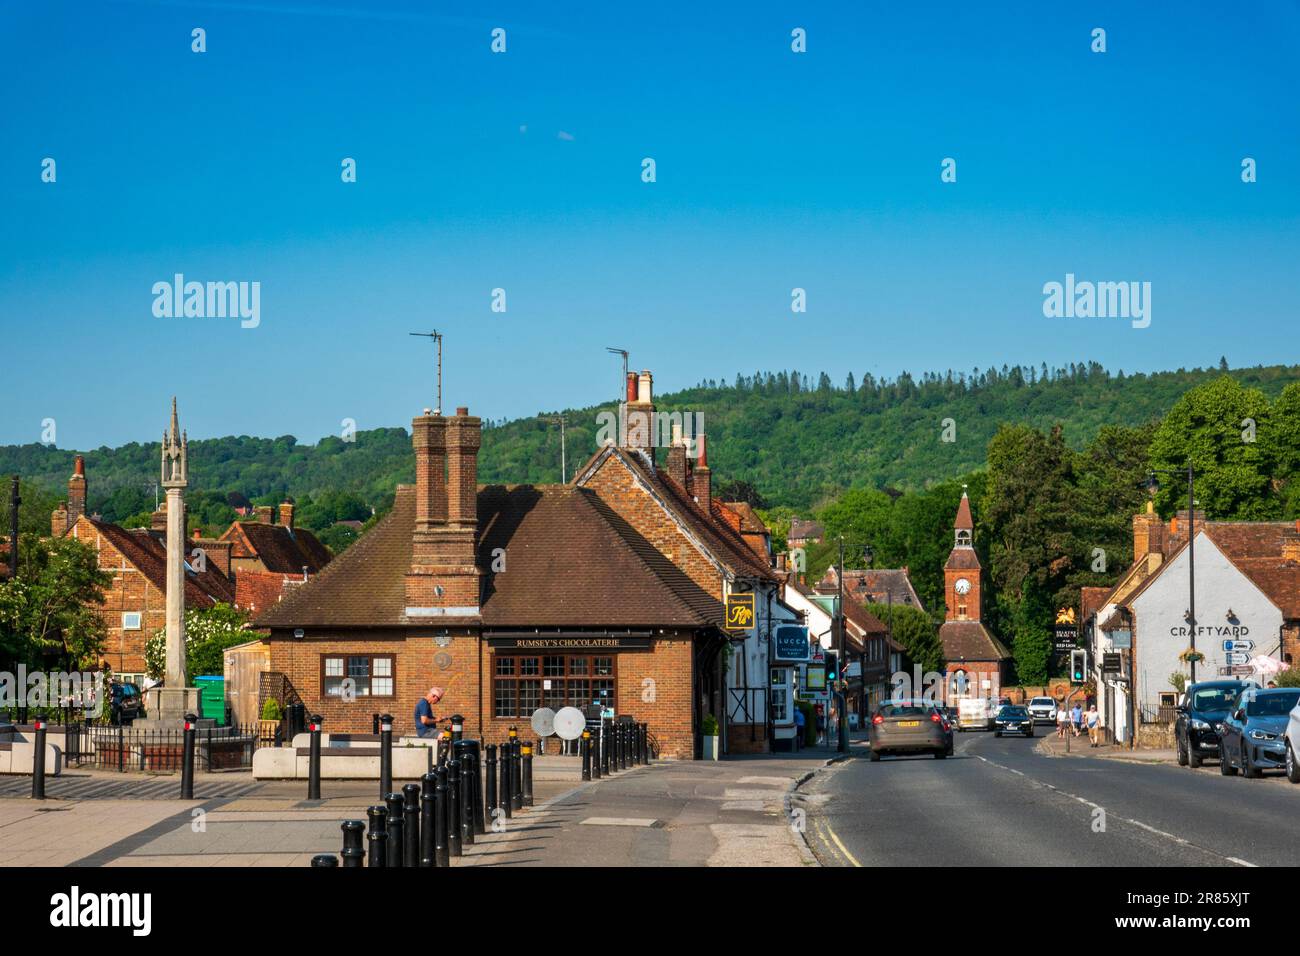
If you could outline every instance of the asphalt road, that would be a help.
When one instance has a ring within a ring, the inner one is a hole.
[[[1171,765],[1145,765],[1100,758],[1048,756],[1035,751],[1037,739],[995,738],[991,733],[969,732],[957,735],[955,755],[943,761],[927,757],[885,758],[873,765],[862,753],[822,771],[801,788],[808,842],[822,864],[839,866],[962,865],[1189,866],[1294,865],[1300,850],[1300,788],[1273,774],[1259,780],[1221,776],[1216,763],[1195,771]]]

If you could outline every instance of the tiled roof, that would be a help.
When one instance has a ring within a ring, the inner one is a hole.
[[[973,520],[968,497],[965,491],[963,492],[954,524],[954,529],[959,530],[973,530]]]
[[[651,468],[639,455],[612,447],[608,450],[616,454],[649,485],[656,490],[669,508],[687,528],[699,538],[717,560],[737,575],[776,581],[776,575],[754,552],[735,529],[705,513],[698,503],[664,470]]]
[[[945,570],[978,570],[981,566],[973,548],[965,547],[956,547],[952,551],[945,565]]]
[[[767,527],[757,515],[749,502],[724,502],[725,508],[740,518],[736,528],[743,533],[762,534],[769,533]]]
[[[259,522],[235,522],[219,540],[233,540],[239,543],[241,534],[255,556],[261,560],[267,571],[285,574],[294,573],[301,574],[305,565],[309,574],[317,573],[332,560],[329,551],[309,530],[300,528],[290,529],[282,525],[272,525]],[[237,557],[249,556],[242,547],[231,553]]]
[[[823,537],[825,532],[822,524],[814,521],[794,518],[791,522],[788,538],[805,539]]]
[[[1107,587],[1084,586],[1080,590],[1080,622],[1086,621],[1092,615],[1105,606],[1105,599],[1111,589]]]
[[[1012,656],[1011,652],[978,621],[949,621],[940,626],[939,633],[945,660],[950,663],[958,663],[974,661],[996,661],[1008,659]]]
[[[166,549],[164,536],[145,529],[126,530],[116,525],[83,516],[86,521],[156,588],[166,592]],[[185,595],[187,607],[209,608],[216,602],[231,603],[234,599],[234,586],[210,563],[203,573],[195,573],[187,563],[185,575]]]
[[[723,607],[688,578],[588,489],[572,486],[497,486],[479,487],[477,561],[484,573],[480,605],[483,627],[667,627],[698,628],[719,626]],[[257,618],[256,625],[269,627],[332,626],[341,627],[410,626],[405,615],[405,575],[410,567],[415,516],[414,487],[399,485],[391,512],[315,577]],[[505,571],[490,572],[498,548],[504,550]]]
[[[280,601],[286,592],[294,586],[302,583],[301,574],[293,575],[267,572],[249,571],[239,571],[236,576],[236,590],[235,605],[242,609],[255,612],[261,612],[273,606]]]

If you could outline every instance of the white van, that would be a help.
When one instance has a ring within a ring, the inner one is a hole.
[[[958,729],[963,731],[968,730],[993,730],[995,716],[998,710],[998,704],[994,698],[961,698],[957,701],[958,719]]]

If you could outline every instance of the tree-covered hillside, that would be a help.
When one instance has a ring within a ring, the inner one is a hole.
[[[1071,448],[1082,449],[1106,424],[1137,425],[1160,419],[1186,391],[1221,374],[1226,367],[1133,375],[1109,372],[1092,362],[1056,369],[1022,367],[925,374],[884,381],[868,376],[836,385],[827,377],[785,372],[737,376],[731,383],[712,382],[657,398],[659,410],[701,415],[716,481],[748,481],[766,504],[804,510],[827,503],[852,486],[918,490],[984,468],[989,441],[1003,423],[1025,424],[1044,431],[1059,423]],[[300,500],[348,491],[382,512],[396,484],[414,480],[409,431],[395,427],[358,432],[353,443],[329,436],[310,446],[292,438],[230,437],[190,442],[192,491],[212,493],[213,502],[234,490],[259,503],[271,503],[287,493]],[[542,418],[485,424],[479,474],[484,482],[555,482],[560,478],[559,428]],[[153,508],[158,462],[157,443],[86,450],[91,508],[118,522]],[[0,447],[0,474],[19,474],[49,495],[62,496],[75,451],[33,444]],[[596,449],[600,413],[613,410],[613,403],[566,412],[569,474]],[[1273,398],[1290,382],[1300,381],[1300,366],[1230,370],[1232,378]]]

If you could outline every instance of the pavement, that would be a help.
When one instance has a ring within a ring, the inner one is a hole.
[[[719,865],[808,866],[816,863],[801,835],[803,811],[792,812],[790,797],[794,787],[837,755],[828,748],[815,748],[793,755],[731,757],[719,762],[663,761],[582,784],[576,759],[547,759],[534,776],[534,806],[498,823],[499,831],[481,836],[454,865]],[[179,800],[179,776],[72,770],[47,782],[47,800],[32,801],[29,777],[0,777],[0,867],[45,866],[100,866],[109,867],[308,866],[313,855],[341,850],[341,822],[366,818],[366,808],[378,802],[378,785],[372,781],[323,781],[321,801],[307,801],[304,781],[257,782],[246,772],[196,773],[194,801]]]
[[[1058,737],[1053,728],[1037,743],[1037,750],[1044,755],[1060,757],[1093,757],[1139,763],[1176,763],[1176,752],[1173,748],[1130,749],[1120,744],[1104,743],[1092,748],[1085,733],[1075,737]]]
[[[1293,866],[1300,839],[1300,790],[1275,773],[1258,780],[1221,776],[1216,763],[1191,771],[1152,751],[1149,760],[1075,747],[1083,738],[1072,739],[1070,757],[1052,756],[1056,739],[995,738],[991,733],[958,733],[953,757],[941,761],[926,757],[887,758],[871,764],[859,746],[852,759],[827,766],[800,788],[793,806],[806,809],[808,842],[820,863],[830,866],[1004,866],[1027,865],[1112,866]]]

